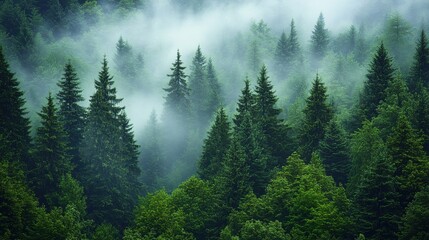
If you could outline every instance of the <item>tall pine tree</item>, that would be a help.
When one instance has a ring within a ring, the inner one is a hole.
[[[39,114],[41,121],[41,125],[37,130],[35,141],[34,158],[34,169],[30,170],[31,180],[31,184],[37,196],[43,204],[52,209],[54,206],[58,206],[59,202],[58,196],[60,180],[67,174],[71,173],[72,167],[68,153],[67,138],[66,134],[60,121],[58,115],[58,111],[54,104],[51,94],[48,95],[46,106],[43,106],[42,110]]]
[[[392,61],[387,52],[385,48],[383,43],[381,43],[369,66],[370,68],[366,76],[367,80],[365,81],[364,86],[363,92],[360,99],[360,108],[361,120],[366,119],[370,119],[376,115],[378,106],[386,97],[385,91],[389,84],[393,79],[393,74],[395,70],[392,65]]]
[[[121,229],[128,224],[131,219],[132,214],[132,210],[136,202],[138,190],[136,185],[137,181],[135,178],[137,174],[136,165],[136,152],[135,145],[129,124],[123,114],[123,108],[118,106],[121,100],[116,97],[116,89],[113,85],[114,83],[113,78],[110,74],[106,58],[104,58],[99,76],[95,83],[96,92],[91,96],[87,122],[82,143],[82,158],[84,165],[84,176],[82,181],[88,200],[88,215],[98,223],[107,222]]]
[[[207,121],[207,104],[206,99],[209,93],[208,89],[208,85],[206,75],[206,60],[201,51],[200,45],[197,50],[194,56],[191,67],[191,72],[189,78],[190,97],[189,98],[193,108],[196,119],[195,119],[197,124],[199,128],[204,127]]]
[[[229,147],[231,135],[230,130],[230,125],[224,110],[222,107],[218,112],[215,120],[204,142],[202,155],[199,162],[199,167],[198,171],[199,175],[202,179],[208,180],[217,177],[222,170],[223,165],[226,154]]]
[[[408,79],[408,85],[411,92],[417,92],[422,87],[429,87],[429,49],[427,37],[423,29],[420,36],[420,37],[417,43],[415,52],[413,65],[411,67],[410,77]]]
[[[4,141],[7,145],[7,149],[14,154],[14,158],[26,167],[29,163],[29,159],[28,152],[31,140],[29,134],[30,126],[30,122],[26,115],[25,106],[25,101],[23,97],[23,92],[20,90],[18,81],[10,70],[9,65],[5,58],[1,46],[0,48],[0,126],[0,135],[3,135]]]
[[[288,39],[289,52],[290,52],[291,61],[298,60],[300,56],[301,52],[300,46],[298,38],[297,30],[296,29],[294,20],[292,18],[290,25],[290,33]]]
[[[327,102],[327,98],[328,96],[326,92],[327,90],[318,74],[317,74],[312,87],[310,91],[310,96],[306,100],[306,106],[303,111],[305,116],[302,125],[300,132],[300,148],[301,154],[304,160],[309,161],[313,153],[314,152],[320,150],[320,143],[325,137],[326,129],[329,123],[333,117],[333,111],[331,106]]]
[[[65,66],[63,76],[57,85],[61,88],[57,95],[57,99],[59,103],[59,109],[58,114],[61,122],[67,135],[69,149],[68,154],[72,157],[71,161],[74,166],[74,176],[80,178],[80,170],[82,169],[82,165],[79,150],[80,145],[82,140],[85,121],[85,109],[78,103],[84,100],[82,96],[82,91],[79,85],[79,78],[78,78],[75,70],[70,61]]]
[[[222,102],[222,93],[218,78],[211,58],[209,58],[206,69],[207,69],[206,74],[207,81],[208,87],[208,96],[207,103],[206,112],[208,119],[211,119],[215,113],[217,109],[221,106]]]
[[[283,79],[286,78],[288,64],[290,60],[290,49],[288,40],[285,33],[284,31],[279,38],[274,55],[274,60],[277,73],[279,79]]]
[[[328,31],[325,27],[325,23],[324,18],[322,13],[320,13],[316,24],[312,33],[311,40],[311,48],[312,54],[315,59],[315,60],[319,60],[323,58],[327,52],[329,41],[328,35]]]

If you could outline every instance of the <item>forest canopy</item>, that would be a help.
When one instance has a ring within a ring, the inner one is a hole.
[[[3,0],[0,6],[0,239],[249,239],[429,239],[429,201],[429,26],[427,1],[349,1],[329,0],[313,2],[237,0],[230,1],[186,0],[49,0],[45,1]]]

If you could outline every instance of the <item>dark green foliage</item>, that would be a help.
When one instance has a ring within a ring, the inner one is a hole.
[[[316,25],[314,26],[314,30],[312,31],[311,42],[311,49],[313,57],[317,60],[319,60],[324,57],[327,51],[329,42],[328,34],[328,30],[325,27],[325,23],[324,18],[322,13],[320,13]]]
[[[59,119],[57,109],[54,104],[53,99],[49,93],[46,104],[42,109],[39,115],[41,119],[41,126],[37,129],[37,133],[35,138],[34,155],[33,153],[34,163],[34,167],[30,172],[30,181],[38,199],[50,209],[59,204],[59,200],[57,194],[59,190],[60,181],[64,176],[72,171],[72,167],[68,153],[68,148],[66,134]]]
[[[102,63],[102,68],[99,74],[99,78],[95,82],[96,91],[90,99],[90,104],[87,124],[84,133],[84,138],[81,149],[84,166],[84,175],[82,181],[88,200],[88,214],[97,223],[107,222],[114,225],[115,227],[122,228],[128,224],[131,217],[131,212],[134,206],[139,190],[137,178],[139,172],[137,166],[137,156],[136,147],[130,125],[124,114],[123,109],[117,105],[121,100],[116,97],[116,88],[113,86],[114,82],[109,73],[106,58]]]
[[[197,50],[193,59],[191,67],[191,73],[189,77],[189,81],[190,95],[189,99],[193,107],[193,110],[195,114],[197,123],[202,125],[206,117],[206,102],[205,100],[209,93],[208,88],[208,84],[206,76],[206,60],[201,51],[200,46],[198,46]]]
[[[429,188],[427,185],[419,192],[415,194],[414,199],[408,206],[405,214],[402,219],[402,223],[401,230],[399,235],[399,239],[408,240],[429,239],[429,231],[427,227],[429,223]]]
[[[65,66],[63,76],[58,84],[60,88],[57,98],[59,105],[58,115],[67,136],[68,149],[68,153],[71,157],[71,162],[75,168],[74,172],[74,176],[79,177],[82,166],[79,149],[82,140],[85,121],[85,109],[78,104],[84,100],[81,94],[82,91],[79,85],[79,80],[73,66],[69,61]]]
[[[271,222],[265,223],[258,220],[250,220],[245,223],[242,230],[240,232],[240,239],[247,240],[283,240],[287,239],[284,229],[282,228],[282,224],[278,221]]]
[[[328,123],[332,120],[333,116],[333,111],[331,106],[327,102],[327,98],[328,96],[326,92],[327,90],[318,74],[317,74],[312,87],[310,91],[310,96],[306,100],[306,106],[303,111],[305,115],[301,128],[300,139],[300,149],[302,156],[304,160],[309,161],[313,152],[320,150],[320,143],[325,137],[326,130]]]
[[[395,239],[395,234],[398,229],[399,213],[398,193],[395,188],[394,173],[394,166],[392,166],[387,156],[382,156],[368,166],[364,172],[360,183],[357,189],[356,194],[353,199],[354,203],[353,215],[355,221],[356,233],[363,233],[366,238],[375,239]]]
[[[413,120],[414,125],[422,134],[424,149],[425,150],[427,155],[429,154],[429,128],[427,127],[429,123],[429,93],[427,89],[422,89],[421,93],[417,95],[415,95],[416,101],[416,103],[413,115],[414,115]]]
[[[249,167],[246,163],[245,154],[243,149],[240,144],[239,140],[237,138],[233,138],[232,140],[225,159],[223,170],[220,176],[220,181],[221,189],[223,189],[223,200],[227,206],[233,209],[238,207],[240,200],[247,194],[252,190],[249,184]]]
[[[144,136],[142,146],[140,161],[140,167],[142,172],[141,177],[142,182],[146,187],[148,192],[151,192],[159,188],[165,174],[163,165],[164,161],[163,156],[161,152],[160,137],[160,132],[158,120],[155,112],[152,113],[144,130]]]
[[[4,137],[3,142],[14,156],[13,160],[21,163],[25,168],[29,164],[28,153],[30,145],[30,138],[29,134],[30,124],[29,119],[25,116],[26,112],[24,107],[25,101],[23,97],[23,92],[19,89],[19,84],[13,73],[10,72],[9,65],[5,58],[1,46],[0,49],[0,123],[0,134]]]
[[[222,170],[224,159],[228,150],[231,136],[230,131],[230,125],[224,110],[222,107],[218,112],[215,121],[207,135],[207,137],[204,141],[202,155],[199,162],[199,166],[198,173],[201,178],[207,180],[217,177]]]
[[[292,18],[290,25],[290,33],[288,39],[288,44],[291,60],[291,61],[298,60],[301,56],[301,51],[297,33],[294,21]]]
[[[423,187],[427,185],[427,180],[429,176],[429,164],[428,159],[423,150],[421,138],[415,133],[410,124],[410,123],[404,113],[400,113],[399,117],[391,135],[387,141],[388,152],[392,158],[394,169],[394,175],[396,182],[399,186],[398,190],[400,194],[399,202],[403,209],[409,203],[416,192],[420,191]]]
[[[408,79],[408,85],[411,92],[418,92],[423,87],[429,87],[429,49],[427,37],[423,29],[422,30],[418,41],[416,45],[416,48],[414,56],[414,61],[411,67],[410,77]]]
[[[236,111],[237,111],[237,115],[236,113],[233,120],[234,124],[234,130],[236,133],[241,126],[244,118],[246,114],[253,115],[254,115],[255,111],[255,97],[250,87],[250,82],[248,78],[247,77],[244,83],[245,83],[245,85],[241,92],[241,94],[238,100]]]
[[[393,79],[394,68],[393,68],[391,59],[388,55],[383,43],[381,43],[376,52],[370,64],[369,69],[367,75],[366,74],[367,79],[364,84],[364,88],[360,100],[360,114],[362,119],[370,119],[374,117],[377,112],[377,108],[380,103],[386,99],[386,95],[385,91],[389,84]]]
[[[337,184],[342,183],[344,186],[347,181],[348,174],[350,170],[350,158],[348,142],[345,134],[338,124],[335,120],[331,120],[326,129],[326,132],[324,138],[320,143],[320,156],[323,162],[327,175],[332,176]]]
[[[281,111],[276,105],[278,99],[273,89],[273,86],[269,80],[266,67],[264,65],[260,71],[257,81],[257,85],[255,89],[255,102],[256,124],[258,124],[263,138],[262,147],[272,156],[268,160],[267,164],[268,170],[272,170],[274,167],[278,167],[282,165],[282,161],[288,157],[291,152],[288,148],[290,141],[287,136],[288,127],[278,118]]]

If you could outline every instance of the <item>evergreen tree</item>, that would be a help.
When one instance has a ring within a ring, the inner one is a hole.
[[[300,57],[301,51],[299,43],[298,36],[295,25],[294,21],[292,18],[290,25],[290,33],[288,39],[288,44],[291,60],[291,61],[296,60]]]
[[[206,75],[206,60],[201,51],[200,46],[198,46],[197,50],[193,59],[191,69],[191,73],[189,77],[189,82],[190,94],[189,99],[193,107],[197,123],[200,128],[205,126],[206,121],[207,117],[207,104],[206,99],[209,93],[208,89],[208,85]]]
[[[199,167],[198,172],[200,177],[207,180],[212,179],[218,176],[222,169],[223,161],[225,158],[230,142],[230,125],[224,110],[222,107],[218,112],[215,121],[207,135],[207,137],[204,141],[202,155],[199,162]]]
[[[67,135],[67,141],[69,148],[68,154],[71,156],[71,161],[74,167],[74,176],[81,178],[80,177],[80,170],[82,169],[82,165],[79,150],[80,145],[82,140],[85,121],[85,109],[79,105],[79,102],[83,101],[82,92],[81,88],[79,86],[79,80],[73,66],[69,61],[65,66],[63,76],[57,85],[61,88],[57,95],[57,99],[59,103],[59,109],[58,114]]]
[[[421,138],[413,131],[410,123],[404,113],[400,113],[396,126],[393,128],[391,136],[388,138],[387,143],[388,152],[392,158],[394,169],[395,167],[394,176],[396,181],[399,186],[400,197],[399,202],[402,206],[403,210],[407,204],[411,201],[413,196],[427,184],[427,178],[429,175],[429,162],[423,150]]]
[[[41,119],[41,125],[37,130],[35,141],[34,160],[34,164],[35,168],[31,170],[31,183],[36,194],[40,201],[48,207],[51,208],[58,205],[58,196],[60,180],[67,174],[72,172],[72,167],[68,153],[68,149],[66,137],[63,127],[59,119],[57,109],[54,104],[54,103],[50,93],[47,99],[47,105],[43,107],[39,115]]]
[[[399,214],[398,209],[398,196],[395,187],[394,176],[393,178],[394,168],[390,163],[389,159],[385,156],[378,159],[364,172],[361,183],[358,188],[354,199],[355,207],[353,210],[357,233],[363,233],[368,239],[395,239],[398,228]]]
[[[12,72],[10,72],[9,65],[5,58],[1,46],[0,49],[0,126],[0,134],[3,135],[4,141],[7,145],[7,149],[14,154],[14,160],[20,162],[25,167],[29,167],[29,162],[28,152],[31,140],[29,135],[30,125],[29,119],[25,116],[26,112],[24,107],[25,101],[23,97],[23,93],[19,88],[19,83]]]
[[[142,142],[142,146],[140,163],[140,167],[142,171],[141,179],[143,184],[147,187],[147,191],[151,192],[155,190],[161,186],[160,184],[165,174],[163,164],[165,164],[162,156],[159,136],[160,132],[159,124],[158,122],[156,113],[153,111],[144,130],[144,136]]]
[[[427,89],[423,88],[420,94],[415,95],[416,101],[415,99],[416,104],[414,109],[414,113],[413,122],[416,127],[416,129],[420,131],[422,134],[424,149],[427,155],[429,155],[429,128],[427,127],[429,123],[429,93]]]
[[[311,40],[311,49],[313,57],[317,60],[319,60],[324,57],[328,48],[329,40],[328,35],[328,31],[325,27],[325,23],[324,18],[322,13],[320,13],[316,24],[312,33]]]
[[[279,78],[283,79],[286,77],[287,73],[288,64],[290,60],[290,48],[288,40],[284,31],[281,35],[280,39],[278,41],[274,56],[275,68],[276,66],[277,73]]]
[[[250,82],[248,78],[246,77],[245,82],[244,80],[245,85],[241,92],[241,94],[238,100],[236,112],[237,112],[234,116],[233,123],[234,121],[234,130],[236,133],[241,126],[245,115],[245,114],[249,113],[252,117],[254,115],[255,111],[255,97],[250,87]]]
[[[346,184],[348,175],[350,168],[350,158],[349,154],[348,143],[344,133],[340,128],[335,120],[331,120],[326,129],[326,132],[324,138],[320,144],[320,156],[323,162],[324,166],[326,170],[326,174],[333,177],[336,183]]]
[[[305,116],[302,125],[300,136],[300,143],[301,153],[304,160],[309,161],[311,156],[313,152],[320,150],[320,142],[324,139],[327,127],[329,123],[333,117],[333,111],[331,106],[327,102],[327,98],[328,96],[326,92],[327,90],[318,74],[317,74],[312,87],[310,91],[310,96],[306,100],[306,105],[303,111]]]
[[[122,75],[123,76],[129,79],[134,79],[136,76],[135,60],[133,54],[131,47],[128,43],[128,42],[124,40],[121,35],[116,45],[116,49],[115,60],[116,68]]]
[[[414,56],[414,61],[411,67],[410,77],[408,79],[408,85],[411,92],[416,92],[423,87],[429,87],[429,51],[428,40],[423,29],[420,35],[420,39],[418,40]]]
[[[207,68],[206,76],[209,90],[208,95],[207,106],[206,113],[208,118],[211,119],[214,114],[219,107],[221,106],[222,100],[222,93],[220,85],[214,68],[213,63],[211,58],[210,57],[207,64]]]
[[[278,99],[275,95],[272,85],[267,74],[267,70],[264,65],[261,69],[257,82],[255,100],[256,118],[257,122],[260,126],[265,142],[263,146],[272,157],[267,164],[268,169],[272,169],[281,165],[281,161],[287,158],[290,153],[288,147],[290,141],[287,137],[287,132],[288,128],[282,122],[279,118],[279,115],[281,111],[276,105]]]
[[[419,192],[414,196],[414,200],[407,206],[406,212],[402,219],[402,225],[401,230],[399,235],[399,239],[404,240],[410,239],[414,240],[421,239],[429,239],[429,231],[427,227],[429,222],[429,188],[427,185]]]
[[[87,122],[82,143],[82,158],[84,165],[84,176],[82,181],[88,200],[88,214],[97,223],[107,222],[121,228],[127,225],[130,220],[133,208],[137,197],[138,187],[136,177],[138,170],[136,167],[136,147],[131,132],[131,128],[124,115],[123,108],[118,106],[121,100],[116,97],[116,90],[112,76],[110,76],[107,60],[104,58],[102,64],[102,68],[95,83],[96,92],[91,96]]]
[[[249,168],[246,163],[245,154],[237,138],[233,138],[229,147],[225,160],[222,173],[221,172],[220,181],[221,189],[223,189],[223,198],[227,206],[234,209],[238,207],[240,200],[247,194],[251,191],[251,187],[249,185]]]
[[[381,43],[369,66],[370,68],[366,76],[367,80],[365,81],[364,86],[363,92],[360,99],[360,113],[362,118],[370,119],[374,117],[377,113],[377,107],[386,97],[385,91],[389,84],[393,79],[394,68],[392,66],[392,61],[387,52],[385,48],[383,43]]]

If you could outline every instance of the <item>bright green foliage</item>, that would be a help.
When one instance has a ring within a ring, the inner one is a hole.
[[[61,88],[57,95],[57,99],[59,103],[58,115],[65,131],[67,135],[67,142],[69,147],[68,154],[72,157],[71,161],[74,167],[74,176],[79,176],[82,166],[79,150],[80,145],[82,140],[85,121],[85,109],[78,103],[84,100],[81,94],[82,90],[79,86],[79,80],[75,70],[70,61],[65,66],[63,76],[57,85]]]
[[[267,234],[274,234],[273,237],[278,237],[282,236],[281,232],[286,232],[294,239],[324,239],[341,238],[346,232],[349,222],[347,215],[349,207],[349,202],[342,187],[336,187],[334,182],[331,177],[327,177],[320,161],[316,156],[310,164],[306,165],[299,155],[295,153],[288,158],[287,163],[277,174],[268,187],[267,193],[259,198],[254,195],[249,195],[244,198],[240,204],[239,208],[230,215],[230,223],[229,228],[234,235],[247,236],[251,236],[258,233],[254,231],[255,228],[266,229]],[[251,239],[260,239],[258,238],[248,238]]]
[[[72,206],[83,218],[86,214],[86,198],[83,187],[79,183],[79,182],[72,177],[71,174],[67,174],[62,177],[59,184],[58,199],[58,203],[59,207],[65,209]]]
[[[278,118],[281,111],[276,105],[278,99],[273,89],[273,86],[269,80],[266,67],[264,65],[260,71],[255,90],[255,100],[256,120],[260,127],[261,132],[265,141],[262,146],[272,157],[268,158],[267,166],[268,170],[281,166],[283,160],[287,158],[290,153],[290,149],[287,148],[290,143],[290,139],[288,139],[287,134],[288,127]]]
[[[281,223],[278,221],[276,221],[265,223],[258,220],[251,220],[246,222],[240,232],[240,239],[247,240],[287,240],[286,235]]]
[[[222,94],[221,87],[219,83],[213,63],[211,58],[209,58],[206,69],[206,75],[208,87],[207,106],[206,112],[208,119],[211,119],[213,115],[221,105],[222,101]]]
[[[222,107],[218,112],[215,121],[207,135],[207,137],[204,142],[201,159],[200,158],[198,173],[201,178],[207,180],[212,179],[219,175],[222,170],[223,165],[223,161],[226,155],[231,140],[230,125],[224,110]]]
[[[385,145],[383,141],[380,136],[380,130],[376,128],[372,122],[365,121],[362,127],[355,132],[352,136],[351,143],[351,159],[352,161],[347,188],[349,196],[353,197],[362,181],[364,173],[368,171],[369,166],[373,165],[378,159],[385,158],[387,154],[387,150]]]
[[[314,26],[314,30],[312,31],[311,42],[311,49],[313,57],[317,60],[319,60],[324,57],[328,49],[329,39],[328,35],[328,31],[325,27],[325,23],[324,18],[322,13],[320,13],[316,25]]]
[[[389,82],[387,87],[385,91],[386,97],[384,101],[380,103],[377,110],[379,114],[373,119],[374,125],[380,129],[381,136],[385,141],[392,133],[393,129],[396,125],[401,112],[412,115],[412,107],[414,104],[412,101],[412,97],[408,91],[406,84],[400,75],[397,75],[393,80]]]
[[[103,223],[103,224],[98,225],[94,231],[94,232],[91,238],[93,240],[115,240],[120,238],[120,236],[119,232],[115,227],[110,224]]]
[[[37,196],[43,204],[44,204],[50,209],[58,205],[58,196],[56,196],[59,190],[60,179],[72,171],[72,167],[68,153],[68,149],[66,137],[63,127],[59,119],[57,109],[54,104],[51,94],[49,94],[46,105],[42,109],[39,115],[41,119],[41,126],[37,129],[37,133],[35,138],[34,161],[34,168],[30,172],[30,182]]]
[[[155,190],[160,187],[160,183],[165,174],[163,164],[163,156],[162,156],[159,136],[160,132],[158,120],[155,112],[152,113],[144,130],[144,136],[142,144],[141,157],[140,162],[140,166],[142,173],[141,178],[142,182],[146,187],[148,192],[151,192]]]
[[[411,67],[410,77],[408,79],[408,85],[411,92],[417,92],[424,86],[429,88],[429,49],[427,37],[423,29],[420,35],[420,37],[416,45],[416,48],[414,56],[414,61]]]
[[[309,161],[313,152],[320,150],[320,142],[324,139],[328,123],[332,120],[333,116],[333,111],[331,106],[327,102],[327,98],[328,96],[326,92],[327,90],[318,74],[317,74],[312,87],[310,91],[310,96],[306,100],[306,106],[303,111],[305,115],[301,128],[300,141],[300,150],[304,160]]]
[[[14,156],[13,160],[24,164],[24,168],[28,163],[28,152],[30,145],[30,138],[29,134],[30,124],[29,119],[25,117],[26,112],[24,107],[25,101],[23,97],[23,93],[19,88],[19,84],[13,73],[10,72],[9,65],[5,58],[1,46],[0,49],[0,126],[0,134],[3,135],[4,140],[8,147],[7,147]]]
[[[347,181],[348,174],[350,170],[350,158],[348,142],[344,132],[335,120],[331,120],[326,129],[326,132],[324,138],[320,144],[320,156],[323,162],[327,175],[332,176],[336,183],[340,183],[344,185]]]
[[[402,223],[401,230],[399,235],[399,239],[408,240],[429,239],[429,231],[427,227],[429,223],[429,187],[426,186],[419,192],[415,194],[414,199],[408,206],[405,214],[402,219]]]
[[[393,68],[391,59],[388,55],[383,43],[381,43],[376,52],[370,64],[369,69],[367,75],[366,74],[367,79],[364,84],[364,88],[360,100],[360,110],[361,118],[366,119],[372,119],[377,113],[377,108],[380,103],[386,99],[386,93],[385,91],[389,84],[393,79],[394,68]]]
[[[208,88],[208,84],[206,76],[206,59],[203,55],[201,51],[200,46],[198,46],[197,50],[193,59],[191,67],[191,73],[189,76],[189,82],[190,94],[189,99],[193,107],[193,110],[196,117],[196,121],[199,125],[206,122],[206,99],[209,93]]]
[[[12,159],[6,159],[6,155],[1,155],[0,158],[0,206],[0,239],[24,239],[34,227],[38,211],[37,207],[38,203],[32,192],[27,187],[24,180],[25,180],[23,172],[17,169],[12,163]]]
[[[136,148],[130,126],[124,114],[123,109],[117,105],[121,100],[116,97],[116,90],[113,79],[110,75],[106,58],[102,63],[102,68],[99,74],[99,78],[95,82],[96,91],[90,99],[90,104],[87,124],[84,133],[84,139],[82,143],[82,157],[84,165],[84,175],[81,180],[88,198],[88,215],[97,223],[107,222],[119,228],[123,227],[127,224],[131,217],[131,212],[135,204],[139,188],[137,179],[138,173]]]
[[[172,202],[176,209],[180,209],[183,211],[185,223],[184,227],[185,231],[192,233],[196,239],[216,239],[219,233],[219,228],[218,221],[221,214],[220,209],[221,205],[218,197],[212,186],[207,182],[194,177],[192,177],[184,182],[176,189],[172,192]]]
[[[167,194],[163,189],[154,193],[149,194],[145,197],[141,199],[140,203],[135,211],[134,226],[125,232],[125,239],[184,239],[194,239],[191,234],[184,230],[185,224],[185,216],[183,211],[175,209],[172,201],[172,197]]]
[[[223,189],[223,199],[226,205],[231,208],[237,208],[241,199],[252,190],[249,183],[249,167],[246,163],[245,155],[244,151],[237,138],[233,138],[229,147],[225,160],[223,170],[220,176],[221,189]]]
[[[354,203],[353,208],[353,216],[355,223],[356,233],[363,233],[368,239],[395,239],[395,234],[398,229],[399,214],[400,210],[399,209],[398,194],[395,188],[394,175],[394,166],[392,166],[390,159],[386,156],[380,156],[366,168],[364,172],[353,199]]]
[[[427,183],[429,175],[429,162],[427,157],[424,152],[421,139],[412,128],[410,123],[404,113],[400,113],[396,126],[393,129],[392,135],[388,138],[387,143],[388,152],[392,158],[394,169],[395,167],[394,176],[396,181],[399,186],[400,197],[399,202],[403,208],[410,202],[415,193],[421,190]]]

